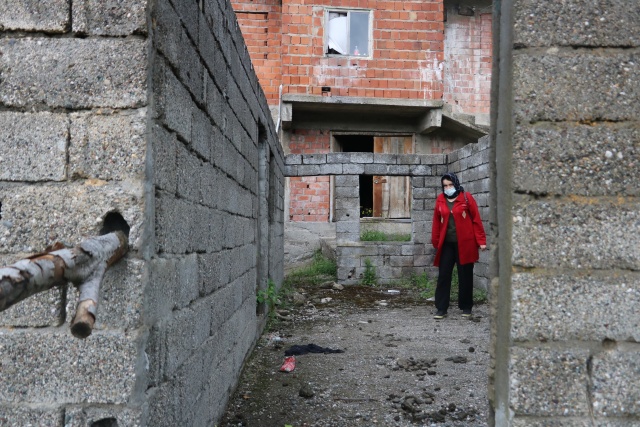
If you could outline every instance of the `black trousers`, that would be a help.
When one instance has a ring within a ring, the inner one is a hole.
[[[473,273],[474,263],[459,265],[458,248],[457,243],[449,242],[445,242],[443,246],[440,258],[439,271],[435,296],[435,303],[437,310],[447,312],[450,302],[450,294],[453,268],[456,264],[458,272],[459,290],[458,307],[462,310],[471,310],[473,305]]]

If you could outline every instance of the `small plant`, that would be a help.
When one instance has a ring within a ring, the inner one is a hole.
[[[266,304],[269,314],[275,313],[274,307],[279,304],[279,297],[277,288],[275,283],[272,279],[268,279],[267,288],[257,292],[257,302],[260,304]]]
[[[372,262],[369,258],[365,258],[365,268],[362,279],[362,284],[369,286],[375,286],[377,283],[376,271],[375,267]]]
[[[305,284],[318,285],[327,280],[334,280],[337,276],[337,265],[334,261],[325,257],[319,249],[314,254],[311,265],[296,270],[288,274],[284,281],[285,286],[290,287],[294,285],[294,284],[299,285]]]
[[[371,208],[360,206],[360,217],[372,217],[373,215],[373,209]]]
[[[385,233],[381,231],[371,230],[366,230],[361,233],[360,240],[363,241],[411,241],[411,234],[391,233]]]

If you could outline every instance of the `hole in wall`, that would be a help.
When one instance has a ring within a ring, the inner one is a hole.
[[[92,422],[90,426],[93,427],[118,427],[118,423],[116,418],[106,418]]]
[[[129,238],[130,227],[127,222],[119,212],[113,212],[109,212],[104,218],[102,227],[100,231],[100,235],[104,235],[113,232],[118,231],[122,231]]]

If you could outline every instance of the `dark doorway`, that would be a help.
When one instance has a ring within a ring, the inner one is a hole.
[[[335,135],[335,140],[341,152],[368,152],[373,153],[374,149],[374,137],[371,135]],[[360,210],[360,217],[373,217],[373,176],[367,175],[359,175],[359,182]]]

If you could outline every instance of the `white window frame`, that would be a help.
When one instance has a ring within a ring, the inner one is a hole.
[[[373,9],[345,8],[335,8],[333,7],[325,9],[324,34],[324,47],[323,47],[325,56],[334,57],[339,57],[362,58],[368,59],[372,58],[373,44],[372,36],[373,34]],[[364,12],[368,13],[368,23],[367,46],[366,45],[367,55],[354,55],[350,53],[346,54],[332,53],[328,53],[329,47],[329,16],[330,12],[347,14],[347,34],[348,38],[347,43],[349,47],[350,43],[350,12]]]

